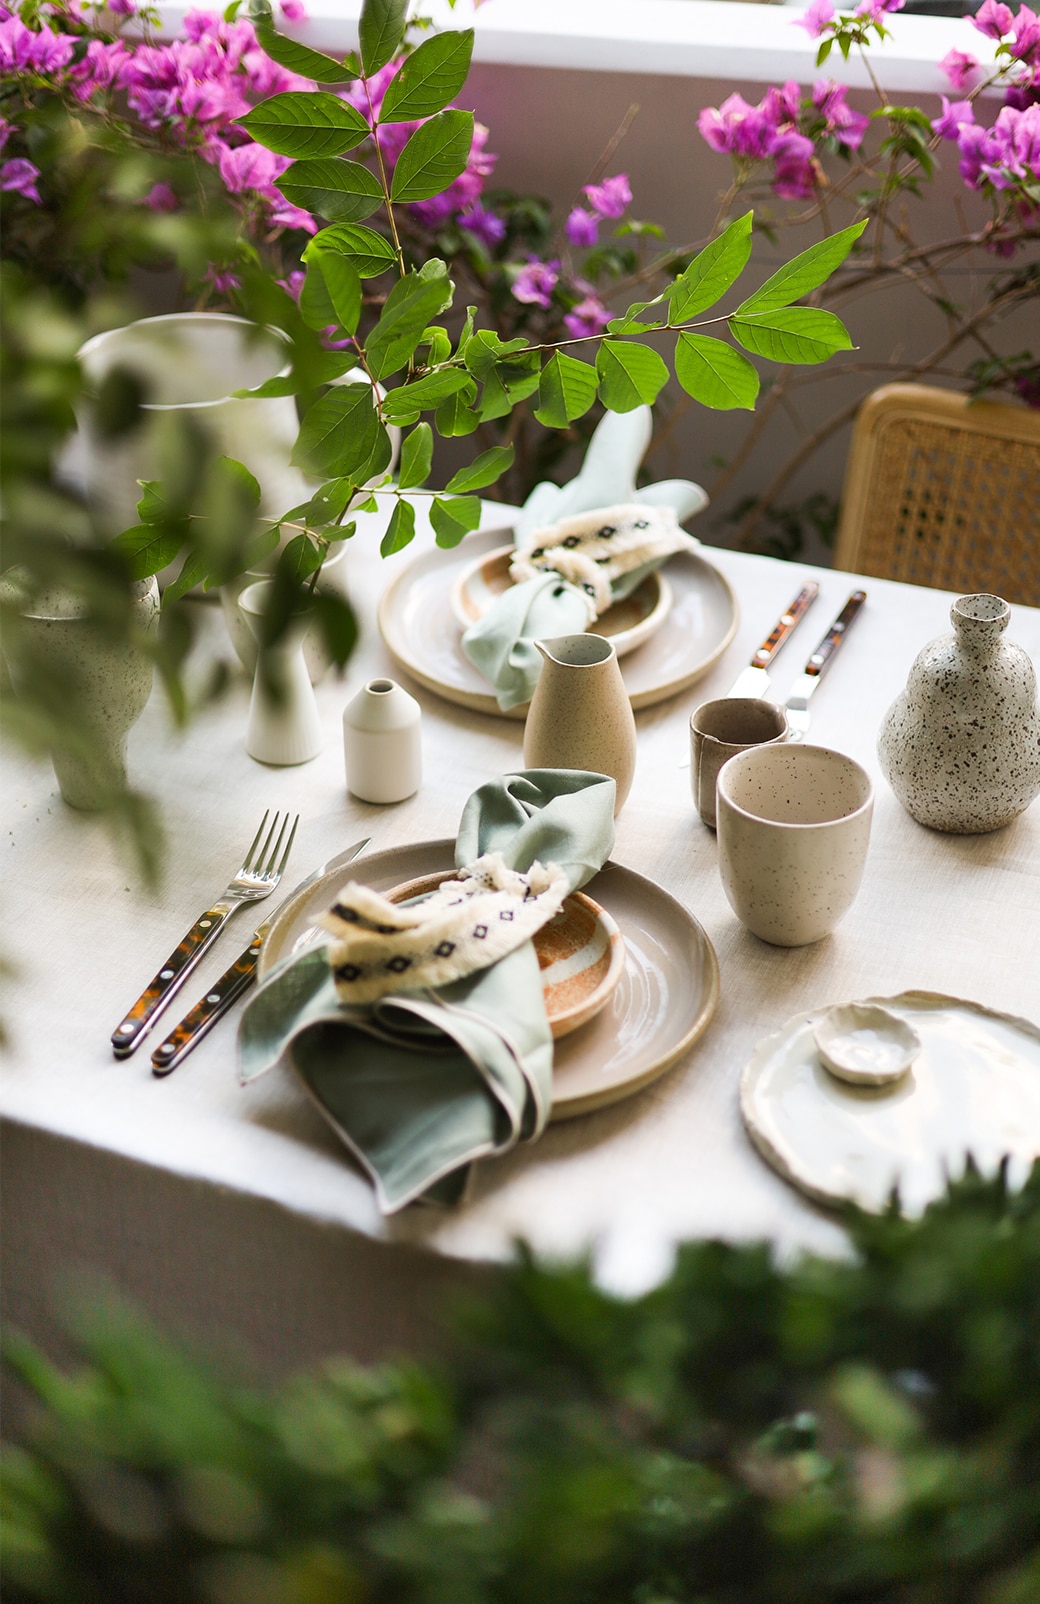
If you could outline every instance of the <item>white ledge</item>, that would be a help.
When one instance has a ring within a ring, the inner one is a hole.
[[[475,62],[523,67],[616,72],[767,83],[793,78],[805,84],[822,74],[815,68],[816,45],[795,22],[804,5],[737,4],[734,0],[487,0],[475,12],[471,0],[460,0],[453,11],[444,0],[427,0],[424,9],[444,27],[476,26]],[[885,21],[894,37],[870,50],[870,63],[881,86],[889,93],[950,93],[950,85],[936,64],[953,47],[986,56],[986,42],[968,20],[894,14]],[[341,53],[356,46],[360,0],[307,0],[309,22],[284,28],[316,49]],[[821,72],[855,88],[871,86],[864,62],[854,54],[846,64],[834,51]],[[181,0],[161,0],[160,8],[167,30],[178,31],[191,5]]]

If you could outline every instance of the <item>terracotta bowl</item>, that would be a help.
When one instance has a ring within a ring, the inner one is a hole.
[[[559,912],[534,935],[533,942],[540,966],[547,1017],[554,1040],[566,1036],[596,1016],[606,1005],[620,980],[625,964],[624,940],[614,919],[603,907],[582,892],[569,894]],[[403,902],[432,892],[444,881],[454,877],[454,869],[410,880],[385,893],[391,902]]]
[[[595,620],[593,628],[596,633],[610,639],[619,657],[633,650],[651,637],[665,620],[672,607],[672,590],[664,574],[658,570],[646,577],[630,596],[616,603]],[[509,565],[515,551],[513,544],[494,550],[476,561],[461,572],[451,591],[451,607],[460,625],[465,629],[482,617],[496,599],[510,587]]]

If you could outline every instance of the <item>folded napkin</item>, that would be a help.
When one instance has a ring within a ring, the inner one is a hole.
[[[510,561],[510,576],[514,582],[462,636],[462,649],[495,688],[498,704],[504,710],[531,699],[542,662],[534,641],[584,630],[612,605],[630,595],[646,577],[676,552],[698,550],[700,543],[680,527],[674,508],[630,503],[597,508],[568,517],[548,527],[534,530]]]
[[[418,1198],[448,1202],[461,1196],[472,1160],[500,1153],[541,1134],[551,1111],[552,1040],[545,1012],[539,965],[529,937],[555,914],[565,896],[596,874],[613,846],[614,780],[582,771],[532,769],[501,777],[477,789],[465,805],[456,844],[457,877],[420,902],[398,905],[356,882],[344,887],[321,924],[335,937],[331,947],[312,948],[279,964],[249,1002],[240,1026],[241,1077],[249,1082],[268,1069],[291,1047],[293,1067],[322,1112],[371,1176],[382,1211],[392,1213]]]

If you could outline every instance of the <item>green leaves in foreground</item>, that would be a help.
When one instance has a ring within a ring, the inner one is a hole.
[[[468,73],[474,38],[473,29],[443,32],[428,38],[406,59],[400,71],[388,86],[379,110],[379,123],[400,123],[426,118],[444,109],[463,86]]]
[[[335,157],[358,145],[371,132],[367,120],[350,104],[336,95],[318,91],[307,92],[295,91],[275,95],[253,108],[240,122],[254,140],[279,154],[294,158]]]
[[[562,428],[585,414],[595,401],[599,384],[599,375],[591,366],[562,352],[555,352],[546,363],[541,373],[539,383],[539,404],[535,412],[536,419],[547,427]]]
[[[434,498],[430,510],[431,522],[435,531],[437,545],[442,548],[450,548],[458,545],[465,535],[479,526],[481,513],[480,498],[475,496],[458,496],[450,499]]]
[[[748,359],[723,341],[694,333],[681,333],[678,338],[675,355],[676,376],[685,391],[696,400],[715,410],[754,409],[760,383],[758,373]]]
[[[446,189],[465,169],[472,145],[474,124],[473,112],[448,110],[440,112],[422,124],[411,136],[397,160],[390,186],[391,200],[396,203],[416,202],[431,198]]]
[[[732,334],[745,349],[776,362],[808,365],[822,362],[840,349],[853,349],[853,344],[841,320],[832,313],[821,309],[796,307],[783,307],[776,310],[747,316],[734,315],[729,321]]]
[[[652,404],[669,378],[667,366],[655,350],[634,342],[603,340],[597,354],[597,369],[600,379],[600,398],[610,411],[627,412],[642,404]]]

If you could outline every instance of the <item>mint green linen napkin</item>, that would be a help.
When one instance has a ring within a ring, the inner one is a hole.
[[[493,965],[435,990],[398,991],[365,1008],[345,1007],[338,998],[327,951],[315,947],[279,965],[258,989],[245,1010],[240,1028],[241,1077],[248,1082],[273,1066],[290,1046],[293,1067],[318,1107],[370,1175],[383,1212],[395,1212],[418,1198],[447,1202],[461,1196],[470,1163],[539,1136],[551,1112],[552,1046],[536,954],[529,940]],[[613,848],[615,785],[608,777],[583,771],[525,770],[489,782],[472,794],[464,808],[456,844],[456,865],[461,869],[488,852],[501,852],[510,867],[523,873],[536,862],[559,864],[574,891],[595,875]]]

